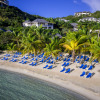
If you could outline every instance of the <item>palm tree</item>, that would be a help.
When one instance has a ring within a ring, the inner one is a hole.
[[[76,32],[71,32],[67,33],[67,36],[65,37],[66,39],[64,43],[60,44],[61,45],[65,48],[65,51],[71,51],[72,53],[73,63],[75,60],[75,56],[77,51],[79,51],[82,47],[83,49],[83,45],[85,45],[87,40],[87,36],[85,35],[80,34],[82,33]]]
[[[56,36],[54,39],[51,39],[51,43],[45,45],[47,46],[44,48],[45,54],[46,56],[50,56],[50,55],[54,58],[58,56],[56,55],[60,54],[58,53],[62,51],[59,49],[59,46],[60,42],[58,38],[57,40]]]
[[[92,37],[91,40],[89,50],[91,52],[92,56],[90,60],[91,61],[95,60],[93,59],[98,59],[99,62],[100,60],[100,39],[98,40],[97,41],[97,37]]]
[[[42,42],[40,40],[36,40],[36,37],[32,35],[34,34],[29,33],[25,34],[24,33],[21,41],[20,39],[21,45],[21,47],[20,47],[23,53],[23,54],[28,53],[34,53],[35,55],[39,52],[41,51],[42,47]]]

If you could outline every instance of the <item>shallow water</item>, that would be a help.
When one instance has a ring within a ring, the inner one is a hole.
[[[16,73],[3,70],[0,70],[0,100],[86,100],[88,99],[84,97],[79,95],[79,94],[73,92],[65,89],[61,87],[48,82],[43,81],[35,78],[20,74]]]

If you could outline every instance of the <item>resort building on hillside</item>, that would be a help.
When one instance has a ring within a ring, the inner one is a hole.
[[[100,18],[88,17],[84,18],[83,18],[78,21],[79,22],[83,21],[82,22],[88,21],[99,22],[100,22]]]
[[[78,31],[78,26],[77,25],[79,24],[75,23],[70,23],[73,27],[73,31]]]
[[[9,4],[8,0],[0,0],[0,7],[4,7],[9,5]]]
[[[39,27],[41,24],[43,28],[48,29],[53,29],[53,24],[43,19],[36,19],[33,21],[27,21],[23,22],[23,26],[27,27],[28,26],[35,26]]]
[[[70,20],[63,19],[59,19],[60,21],[69,22]]]
[[[90,17],[91,13],[92,12],[88,12],[84,11],[85,12],[76,12],[74,15],[77,17],[84,15],[89,15]]]

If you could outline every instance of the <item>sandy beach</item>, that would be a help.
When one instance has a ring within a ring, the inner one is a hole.
[[[61,66],[63,63],[63,61],[58,61],[55,68],[51,69],[43,69],[43,68],[46,64],[47,63],[43,63],[36,66],[30,66],[28,62],[28,64],[24,64],[24,65],[17,62],[13,62],[5,61],[0,60],[0,69],[2,69],[11,71],[20,73],[34,77],[50,82],[51,82],[58,85],[70,90],[71,90],[84,96],[90,99],[91,100],[100,100],[100,64],[96,64],[94,69],[91,71],[89,71],[95,73],[92,77],[88,79],[85,77],[80,77],[81,73],[84,71],[88,71],[87,69],[85,70],[75,67],[77,66],[75,65],[80,66],[80,64],[75,63],[70,65],[68,68],[70,68],[75,69],[70,73],[69,74],[62,72],[62,73],[60,72],[61,68]]]

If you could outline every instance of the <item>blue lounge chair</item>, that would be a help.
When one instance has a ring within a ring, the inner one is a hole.
[[[61,65],[64,66],[66,65],[66,63],[65,61],[64,64]]]
[[[48,69],[52,69],[53,67],[53,65],[52,65],[47,68]]]
[[[53,64],[54,62],[55,61],[51,61],[50,64]]]
[[[20,62],[18,63],[23,63],[25,61],[23,60]]]
[[[44,61],[44,59],[41,59],[43,60],[39,61],[43,63]]]
[[[69,67],[65,73],[70,73],[71,70],[70,69]]]
[[[82,56],[79,58],[82,59],[84,57]]]
[[[49,66],[47,65],[44,67],[42,68],[47,68]]]
[[[59,60],[59,57],[57,57],[56,60]]]
[[[25,59],[25,56],[22,58],[20,59]]]
[[[50,61],[50,60],[46,62],[49,63],[50,63]]]
[[[35,63],[33,62],[30,64],[28,65],[33,65]]]
[[[85,66],[81,69],[86,69],[87,67],[87,65],[83,65]]]
[[[66,58],[62,61],[66,61],[68,59]]]
[[[9,57],[10,55],[11,54],[7,54],[3,56]]]
[[[9,59],[5,57],[0,60],[7,60]]]
[[[84,64],[80,64],[82,65],[78,68],[83,68],[84,66]]]
[[[37,65],[37,61],[36,63],[31,66],[36,66]]]
[[[79,56],[77,56],[77,59],[79,59]]]
[[[70,54],[68,58],[73,56],[71,55]]]
[[[50,60],[50,57],[48,57],[47,60]]]
[[[12,59],[8,62],[12,62],[14,59]]]
[[[84,61],[89,61],[89,58],[88,58]]]
[[[24,61],[23,63],[22,61],[22,64],[26,64],[27,62],[28,61]]]
[[[68,63],[64,66],[69,66],[69,61]]]
[[[85,77],[87,78],[91,78],[92,74],[93,73],[87,73],[89,74]]]
[[[59,72],[63,72],[67,69],[64,68]]]
[[[93,65],[91,65],[88,69],[88,70],[92,70],[93,69]]]
[[[71,60],[69,59],[68,59],[67,62]]]
[[[84,70],[80,76],[81,77],[83,77],[86,73]]]
[[[19,56],[17,55],[13,55],[14,58],[17,58]]]
[[[80,61],[77,61],[77,63],[80,63]]]

